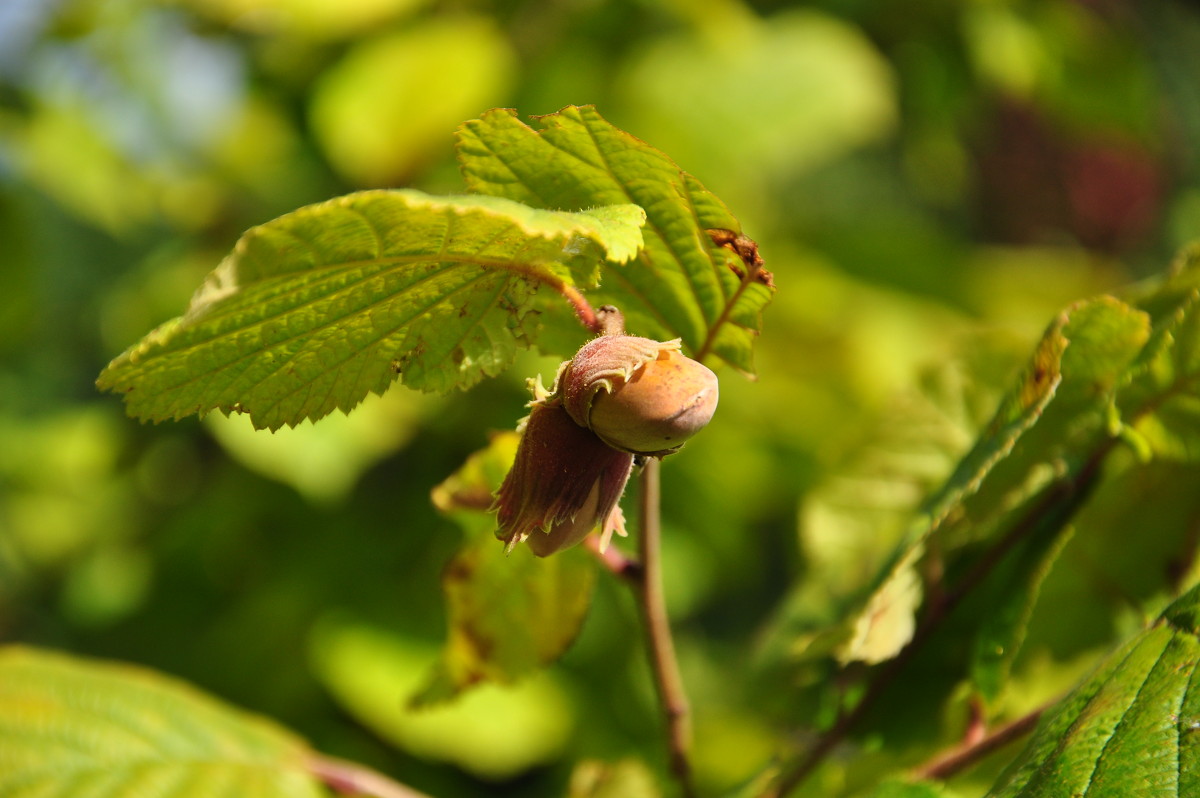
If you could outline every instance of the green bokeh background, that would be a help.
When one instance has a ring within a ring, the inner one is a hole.
[[[820,1],[811,3],[665,0],[462,0],[5,0],[0,6],[0,639],[141,662],[286,723],[328,753],[363,761],[433,795],[562,795],[578,760],[640,758],[654,771],[664,770],[656,711],[630,596],[603,578],[583,634],[561,664],[512,692],[483,693],[457,715],[414,717],[401,711],[407,694],[421,684],[445,632],[438,576],[464,535],[430,505],[429,490],[524,412],[526,376],[552,373],[563,352],[527,355],[506,375],[465,393],[432,398],[399,388],[350,415],[271,435],[224,417],[142,427],[92,385],[103,365],[155,325],[175,315],[243,230],[301,205],[364,187],[410,186],[433,192],[461,191],[453,154],[453,128],[493,106],[531,115],[592,102],[608,120],[665,151],[727,203],[759,245],[780,290],[765,314],[755,380],[723,372],[721,408],[709,429],[664,464],[667,587],[684,673],[696,710],[697,777],[708,792],[734,787],[830,711],[829,668],[793,662],[799,632],[834,619],[848,594],[871,579],[895,537],[895,519],[941,478],[965,449],[1046,323],[1064,304],[1159,271],[1183,243],[1200,237],[1200,15],[1189,4],[1105,0]],[[1193,469],[1121,471],[1118,495],[1139,497],[1158,519],[1132,556],[1118,533],[1077,536],[1045,590],[1059,609],[1033,628],[1008,711],[1019,712],[1062,689],[1152,607],[1200,509],[1176,500],[1197,477]],[[932,655],[861,737],[856,768],[827,767],[812,794],[836,794],[957,739],[966,712],[963,697]],[[1115,531],[1128,503],[1092,508],[1098,526]]]

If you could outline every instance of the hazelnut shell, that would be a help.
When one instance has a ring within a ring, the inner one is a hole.
[[[718,400],[717,376],[706,367],[680,353],[680,341],[659,342],[633,336],[611,335],[597,338],[587,343],[564,369],[560,378],[565,408],[575,421],[591,430],[609,446],[632,454],[663,455],[674,451],[711,420]]]

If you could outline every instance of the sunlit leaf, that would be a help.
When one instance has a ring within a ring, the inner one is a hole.
[[[1048,798],[1067,795],[1188,796],[1200,792],[1200,670],[1200,586],[1188,592],[1165,611],[1160,621],[1111,657],[1087,680],[1043,718],[1033,739],[989,794],[991,798]]]
[[[442,582],[448,605],[449,623],[448,639],[442,658],[429,684],[414,698],[418,706],[442,701],[483,680],[509,684],[556,660],[575,639],[590,604],[596,568],[590,556],[579,547],[545,558],[536,558],[526,546],[517,547],[508,555],[493,537],[494,516],[489,512],[492,496],[513,459],[519,436],[513,432],[495,436],[488,448],[471,456],[463,467],[434,490],[434,503],[457,519],[468,533],[468,539],[444,570]]]
[[[568,742],[572,721],[569,703],[562,690],[544,673],[509,688],[485,683],[453,702],[417,709],[408,705],[407,698],[420,686],[438,655],[434,647],[360,622],[330,617],[317,626],[312,639],[312,659],[318,677],[347,712],[389,742],[417,756],[451,762],[483,778],[508,779],[534,766],[551,762]]]
[[[923,596],[921,580],[915,566],[924,552],[920,546],[911,549],[904,560],[897,564],[884,582],[871,595],[862,611],[854,619],[850,637],[835,653],[842,663],[857,661],[874,664],[891,658],[912,639],[916,624],[915,617]]]
[[[814,167],[886,134],[896,122],[895,87],[889,65],[864,33],[841,19],[809,9],[785,11],[763,19],[732,4],[696,6],[696,24],[674,35],[657,37],[633,55],[618,85],[622,97],[663,137],[657,143],[684,163],[703,164],[707,174],[725,178],[726,183],[763,179]]]
[[[309,751],[302,741],[274,724],[222,704],[179,681],[133,666],[76,660],[63,655],[19,647],[0,648],[0,794],[10,798],[73,798],[84,795],[102,798],[137,795],[146,798],[206,798],[217,795],[236,795],[248,798],[315,798],[326,795],[305,769]]]
[[[156,421],[215,410],[247,413],[257,428],[276,428],[352,408],[370,393],[383,393],[397,377],[410,387],[437,392],[470,385],[505,368],[531,336],[523,320],[523,304],[541,282],[556,286],[588,281],[602,256],[624,261],[634,256],[640,244],[641,210],[634,206],[575,213],[541,211],[495,197],[433,197],[411,190],[362,192],[306,207],[248,231],[194,297],[185,315],[160,327],[116,359],[100,374],[99,387],[124,394],[131,416]]]
[[[1134,424],[1135,443],[1142,440],[1154,456],[1194,462],[1200,457],[1200,248],[1184,253],[1166,282],[1142,301],[1154,315],[1156,323],[1153,336],[1122,386],[1117,398],[1122,418]]]
[[[814,663],[838,649],[846,655],[881,635],[879,650],[887,651],[907,639],[913,627],[911,612],[923,597],[918,575],[910,569],[892,585],[909,580],[907,610],[876,617],[872,613],[859,614],[852,625],[838,625],[846,608],[874,586],[923,500],[947,478],[996,408],[998,388],[977,376],[976,360],[998,365],[999,373],[1009,373],[1017,352],[987,339],[972,339],[971,365],[957,359],[937,364],[923,372],[919,385],[890,397],[881,416],[862,428],[856,445],[828,470],[829,476],[806,495],[801,510],[799,535],[805,566],[825,578],[799,580],[763,648],[764,662],[803,661]],[[883,609],[892,605],[881,597],[877,601]]]
[[[566,798],[657,798],[661,795],[653,775],[644,763],[635,759],[625,759],[614,763],[587,760],[579,763],[572,774]]]
[[[449,130],[481,109],[506,104],[516,64],[510,43],[494,22],[486,18],[462,15],[444,15],[356,44],[343,59],[322,76],[312,95],[311,114],[313,127],[331,162],[352,180],[366,186],[387,186],[402,182],[439,151],[450,151]]]
[[[592,107],[568,107],[557,113],[536,118],[537,129],[523,124],[512,111],[496,109],[459,128],[459,160],[468,186],[473,191],[505,197],[543,208],[574,209],[634,202],[647,210],[646,247],[635,261],[606,267],[600,289],[589,294],[598,303],[612,303],[624,312],[630,332],[660,339],[680,337],[692,357],[714,354],[745,372],[752,372],[752,344],[760,328],[759,313],[771,298],[772,289],[730,250],[716,245],[705,230],[720,229],[741,233],[740,224],[719,200],[663,153],[606,122]]]
[[[363,33],[416,10],[426,4],[429,0],[343,0],[335,4],[318,2],[311,0],[182,0],[199,11],[232,26],[262,34],[279,34],[310,37],[317,39],[336,38]]]

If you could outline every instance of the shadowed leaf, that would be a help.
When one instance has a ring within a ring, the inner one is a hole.
[[[896,632],[895,625],[912,630],[913,624],[890,609],[893,586],[899,583],[918,585],[915,570],[929,538],[936,533],[946,539],[941,547],[944,551],[1000,535],[1021,517],[1020,510],[1052,483],[1051,463],[1065,464],[1068,471],[1057,478],[1067,483],[1107,438],[1108,409],[1112,406],[1114,388],[1151,335],[1149,315],[1111,297],[1101,297],[1071,306],[1050,326],[1022,375],[978,439],[941,488],[930,497],[910,527],[893,564],[852,622],[858,630],[854,647],[843,647],[840,658],[844,661],[859,659],[876,662],[893,657],[909,638]],[[993,635],[988,645],[1011,651],[1024,626],[1020,623],[1004,624],[1009,645],[1002,645]],[[1011,578],[1027,593],[1035,588],[1025,577],[1012,574]],[[911,590],[895,594],[904,596],[904,606],[915,608]],[[1026,568],[1036,569],[1041,558],[1029,555],[1024,561]],[[888,627],[871,622],[879,618],[892,619]],[[1018,610],[1014,620],[1028,616]]]

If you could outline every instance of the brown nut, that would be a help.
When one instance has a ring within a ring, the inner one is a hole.
[[[565,408],[575,421],[591,430],[609,446],[632,454],[664,455],[674,451],[710,421],[718,401],[718,379],[710,369],[680,353],[680,341],[659,342],[633,336],[609,335],[590,340],[563,370],[560,380]]]

